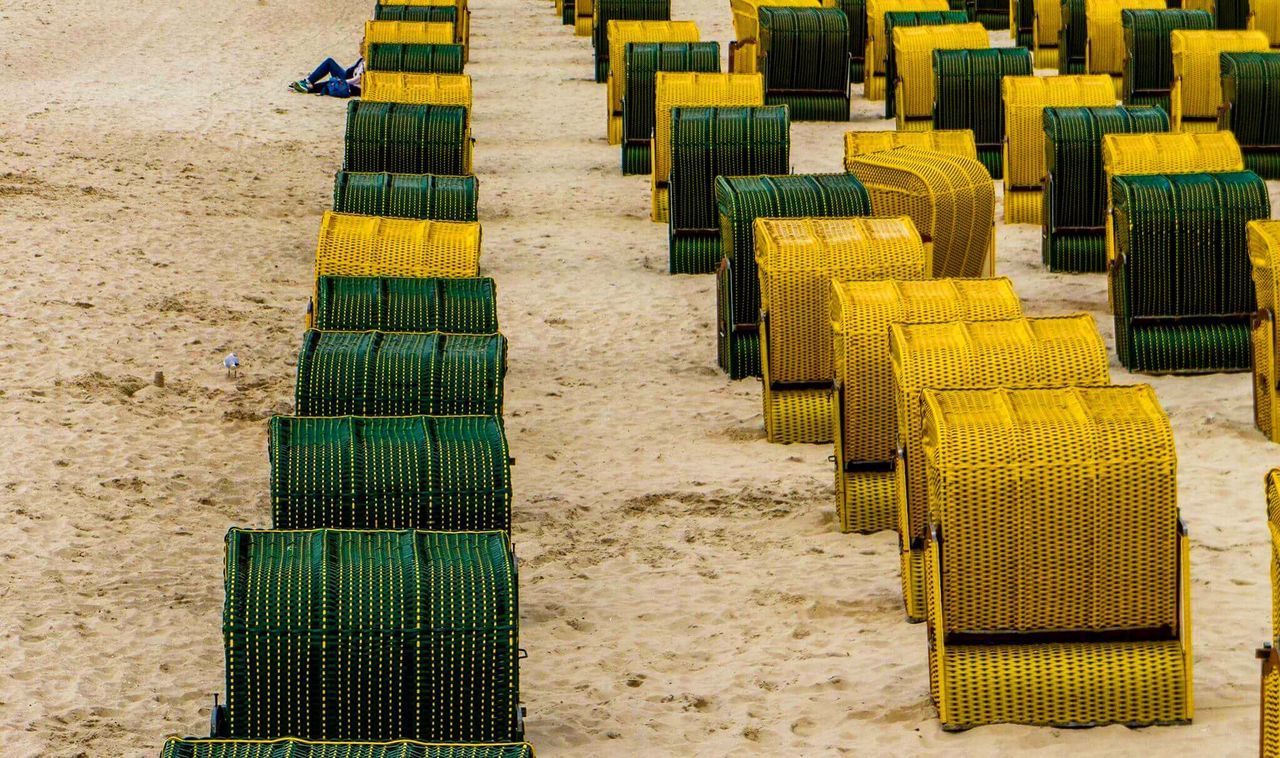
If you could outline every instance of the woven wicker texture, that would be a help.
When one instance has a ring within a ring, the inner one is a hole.
[[[478,275],[481,240],[480,224],[474,223],[384,218],[327,212],[323,216],[317,245],[315,276],[470,277]]]
[[[1170,32],[1175,29],[1213,29],[1213,16],[1205,11],[1170,9],[1166,10],[1125,10],[1121,12],[1121,19],[1125,50],[1123,90],[1124,103],[1134,105],[1158,105],[1169,111],[1169,95],[1173,78],[1172,55],[1170,49]]]
[[[1265,476],[1265,488],[1268,528],[1271,538],[1270,566],[1272,591],[1271,606],[1271,637],[1275,639],[1280,638],[1280,469],[1272,469]]]
[[[595,82],[606,83],[610,67],[611,43],[609,37],[609,24],[613,21],[669,21],[671,17],[670,8],[670,0],[593,0],[592,33]],[[693,40],[670,40],[673,41],[697,41]]]
[[[764,7],[779,7],[818,8],[824,5],[818,0],[730,0],[735,39],[740,42],[753,42],[759,40],[759,21],[760,9]]]
[[[886,14],[890,12],[906,11],[917,12],[940,12],[952,10],[947,0],[866,0],[867,35],[864,65],[864,96],[869,100],[881,100],[886,98],[886,83],[887,61],[892,45],[892,39],[886,28]]]
[[[535,754],[532,746],[527,743],[491,743],[487,744],[431,743],[404,741],[374,743],[362,742],[315,742],[288,738],[258,741],[186,738],[169,738],[162,749],[161,758],[534,758]]]
[[[993,184],[984,166],[975,159],[907,147],[853,157],[846,168],[861,180],[870,195],[874,214],[878,216],[910,216],[926,242],[932,242],[932,275],[936,277],[977,277],[994,272],[994,221],[995,197]]]
[[[977,154],[973,131],[967,130],[935,130],[924,132],[881,131],[860,131],[846,132],[844,136],[844,168],[850,172],[854,157],[904,147],[910,147],[977,159]]]
[[[1271,42],[1273,49],[1280,48],[1280,0],[1249,0],[1248,7],[1250,14],[1248,21],[1248,29],[1265,32]]]
[[[1089,272],[1104,272],[1107,266],[1105,225],[1107,186],[1102,157],[1103,135],[1122,133],[1166,132],[1170,126],[1167,113],[1156,107],[1121,107],[1091,108],[1045,108],[1044,113],[1047,175],[1042,240],[1042,261],[1050,271]]]
[[[887,119],[896,117],[898,96],[896,91],[899,74],[896,59],[896,47],[893,43],[895,30],[899,28],[966,24],[969,20],[968,14],[963,11],[937,11],[933,12],[891,11],[884,15],[885,39],[889,42],[885,65],[885,75],[886,85],[884,94],[885,106],[884,114]]]
[[[835,470],[835,482],[837,497],[837,517],[842,533],[871,534],[896,528],[894,475],[892,471],[866,470],[845,471],[843,467],[837,466]]]
[[[344,170],[360,172],[387,172],[417,174],[470,175],[472,149],[467,107],[390,103],[379,103],[354,100],[348,104],[345,138]]]
[[[1271,441],[1280,441],[1280,400],[1276,397],[1280,380],[1275,371],[1278,355],[1275,323],[1280,292],[1280,221],[1251,221],[1247,228],[1247,240],[1257,312],[1252,325],[1252,341],[1255,424]],[[1280,638],[1280,627],[1275,635]]]
[[[1062,33],[1062,19],[1063,13],[1062,4],[1057,0],[1026,0],[1032,3],[1034,19],[1031,29],[1032,46],[1034,61],[1037,68],[1058,68],[1060,59],[1063,54],[1059,49],[1059,40]]]
[[[349,529],[425,529],[449,531],[510,530],[511,490],[507,443],[500,418],[483,416],[420,416],[389,418],[332,417],[273,417],[270,426],[271,495],[274,529],[344,528]]]
[[[1262,659],[1260,758],[1280,758],[1280,655],[1272,644],[1258,653]]]
[[[1183,119],[1217,119],[1219,107],[1222,103],[1220,54],[1226,52],[1267,52],[1269,47],[1268,39],[1262,32],[1251,31],[1175,30],[1170,33],[1170,47],[1175,84],[1171,100],[1174,129],[1179,129]]]
[[[900,127],[905,120],[931,120],[934,109],[934,84],[933,53],[937,50],[981,49],[988,46],[987,30],[980,23],[914,27],[896,27],[893,32],[894,57],[896,73],[895,91],[896,95],[896,114]]]
[[[847,18],[843,12],[834,8],[764,7],[759,10],[758,70],[764,75],[766,102],[771,105],[788,105],[792,120],[848,121],[849,117],[849,35]]]
[[[519,739],[518,696],[518,622],[515,560],[504,532],[342,531],[252,531],[232,528],[226,538],[224,629],[227,661],[227,712],[231,737],[268,740],[284,734],[309,739],[492,741]]]
[[[626,48],[630,43],[697,42],[701,39],[695,21],[645,21],[617,20],[610,21],[607,85],[608,144],[621,144],[623,131],[623,102],[627,87]]]
[[[472,102],[472,89],[470,76],[465,74],[434,74],[367,71],[363,80],[362,99],[369,102],[383,102],[462,106],[470,110]]]
[[[340,171],[335,175],[333,209],[337,213],[429,220],[471,222],[477,221],[477,205],[478,183],[474,177],[454,177],[423,174],[401,174]]]
[[[1028,76],[1033,74],[1032,56],[1026,48],[990,48],[967,50],[938,50],[933,53],[934,105],[932,112],[932,126],[936,129],[972,130],[978,151],[977,158],[984,164],[993,178],[1002,177],[1002,149],[1005,132],[1005,122],[1001,83],[1004,76]]]
[[[1085,6],[1087,31],[1086,72],[1094,74],[1109,74],[1117,79],[1123,75],[1126,51],[1122,15],[1123,10],[1143,10],[1162,11],[1167,8],[1165,0],[1085,0]]]
[[[836,7],[844,12],[848,21],[850,61],[850,79],[852,83],[862,83],[864,79],[864,65],[867,31],[867,23],[866,0],[835,0],[827,3],[827,7]]]
[[[470,11],[466,0],[428,0],[424,2],[413,2],[375,5],[374,19],[382,21],[425,22],[449,21],[454,24],[454,42],[463,46],[464,62],[467,58],[467,48],[469,44]]]
[[[506,339],[501,335],[456,335],[443,333],[306,331],[298,360],[295,405],[298,416],[320,416],[501,415],[506,357]]]
[[[573,17],[571,22],[574,27],[574,32],[575,36],[583,36],[588,37],[592,34],[594,18],[594,4],[595,0],[577,0],[573,3],[574,7]]]
[[[461,74],[464,69],[464,57],[463,46],[456,44],[412,44],[377,43],[369,45],[368,71],[397,71],[423,73]]]
[[[626,86],[622,102],[622,174],[646,174],[651,172],[651,142],[654,138],[655,98],[655,81],[657,71],[720,73],[720,48],[717,42],[694,43],[628,43],[624,49],[624,67],[626,71]]]
[[[1116,346],[1121,364],[1132,371],[1160,373],[1185,373],[1248,370],[1250,363],[1249,319],[1254,310],[1254,294],[1248,267],[1246,221],[1270,217],[1270,205],[1265,182],[1252,172],[1207,174],[1168,174],[1148,176],[1115,176],[1111,183],[1113,203],[1112,220],[1116,257],[1109,274],[1115,309]]]
[[[1062,0],[1061,9],[1061,24],[1058,40],[1058,73],[1064,75],[1086,74],[1086,59],[1088,43],[1088,31],[1086,11],[1086,0]]]
[[[369,46],[376,43],[411,44],[454,44],[458,42],[454,23],[444,22],[397,21],[385,20],[370,20],[365,22],[365,30],[362,53],[368,60]]]
[[[1002,81],[1006,126],[1006,139],[1004,163],[1004,188],[1005,220],[1009,223],[1041,223],[1043,183],[1046,175],[1043,121],[1043,110],[1048,107],[1090,107],[1111,106],[1115,104],[1114,86],[1109,76],[1094,76],[1005,77]]]
[[[1224,53],[1220,55],[1223,109],[1219,126],[1233,132],[1245,156],[1246,167],[1267,179],[1280,179],[1280,52],[1264,53]]]
[[[870,216],[870,199],[861,183],[849,174],[719,177],[714,180],[720,231],[720,253],[732,263],[718,272],[718,314],[719,363],[733,379],[761,375],[758,359],[758,345],[745,347],[749,354],[738,356],[744,341],[756,341],[760,305],[760,295],[754,248],[754,223],[757,218],[796,218]]]
[[[358,331],[370,330],[418,332],[437,331],[459,334],[491,334],[498,331],[495,285],[491,278],[427,278],[341,277],[321,276],[317,282],[312,325],[319,330]]]

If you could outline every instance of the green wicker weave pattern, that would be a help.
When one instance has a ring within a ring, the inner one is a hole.
[[[333,207],[334,212],[379,216],[448,221],[476,221],[478,185],[474,176],[438,176],[427,174],[401,174],[339,171],[335,177]]]
[[[415,73],[461,74],[464,69],[464,55],[463,46],[456,44],[411,44],[371,43],[366,68],[371,71],[383,71]]]
[[[1002,178],[1002,149],[1005,133],[1005,123],[1001,81],[1004,76],[1025,76],[1034,73],[1031,52],[1024,48],[990,48],[967,50],[935,50],[933,54],[935,89],[934,129],[968,129],[974,132],[979,158],[993,178]]]
[[[301,416],[501,415],[506,356],[506,339],[501,335],[459,335],[436,332],[419,333],[319,331],[307,330],[298,361],[295,399],[296,413]]]
[[[1063,0],[1061,4],[1061,23],[1058,46],[1059,52],[1059,73],[1063,75],[1070,74],[1086,74],[1086,52],[1088,32],[1086,18],[1086,0]]]
[[[867,17],[866,0],[837,0],[835,7],[843,11],[847,17],[849,34],[850,67],[850,80],[854,83],[864,83],[865,51],[867,36]]]
[[[450,279],[446,278],[340,277],[323,276],[318,279],[313,322],[316,329],[338,331],[430,332],[437,331],[458,334],[491,334],[498,331],[495,285],[492,279],[484,277]]]
[[[886,57],[885,118],[894,118],[896,114],[896,92],[897,70],[893,30],[898,27],[933,26],[963,24],[969,21],[968,15],[963,10],[941,11],[893,11],[885,13],[884,21],[886,40],[888,40]]]
[[[695,43],[627,43],[625,52],[626,88],[623,98],[623,117],[622,174],[647,174],[651,172],[650,140],[653,136],[655,125],[655,73],[662,71],[678,72],[683,71],[720,73],[720,48],[718,42],[699,42]]]
[[[791,119],[848,121],[849,117],[849,35],[848,22],[843,11],[832,8],[779,7],[764,6],[759,9],[759,47],[761,59],[760,70],[764,76],[766,105],[789,105]]]
[[[228,729],[233,737],[269,740],[283,735],[326,740],[417,739],[447,741],[499,741],[519,739],[517,582],[514,557],[504,532],[314,531],[253,531],[232,528],[226,538],[224,627]]]
[[[615,20],[652,20],[665,21],[671,19],[670,8],[670,0],[595,0],[592,37],[595,81],[600,84],[607,81],[609,66],[608,22]]]
[[[501,418],[481,416],[424,416],[381,418],[345,417],[276,417],[270,423],[271,494],[274,529],[342,528],[347,529],[422,529],[461,531],[510,529],[511,495],[508,450]]]
[[[1231,130],[1239,143],[1249,168],[1267,179],[1280,179],[1280,52],[1262,53],[1247,52],[1243,53],[1224,53],[1220,54],[1224,109],[1219,128]]]
[[[1117,351],[1122,364],[1131,371],[1171,373],[1247,370],[1250,365],[1249,318],[1255,307],[1245,229],[1247,221],[1270,217],[1270,202],[1264,180],[1249,171],[1232,173],[1137,176],[1117,176],[1112,178],[1113,220],[1117,260],[1112,270]]]
[[[1057,107],[1046,108],[1043,115],[1047,174],[1042,231],[1042,261],[1050,271],[1101,272],[1106,270],[1105,218],[1106,208],[1106,177],[1102,162],[1102,135],[1113,133],[1166,132],[1169,128],[1169,117],[1162,109],[1147,107],[1122,107],[1071,108]]]
[[[779,106],[672,109],[672,162],[669,202],[670,273],[714,273],[721,256],[721,234],[716,202],[716,177],[787,173],[789,169],[789,122],[787,108]]]
[[[965,7],[969,21],[981,23],[986,29],[994,31],[1007,31],[1010,26],[1010,4],[1001,0],[966,0]],[[1030,42],[1025,46],[1030,48]]]
[[[562,9],[562,25],[574,25],[576,13],[576,5],[575,0],[563,0]]]
[[[379,4],[374,7],[374,19],[388,21],[425,22],[442,22],[457,23],[457,7],[453,5],[383,5]]]
[[[382,172],[463,176],[471,173],[469,164],[470,142],[466,108],[461,106],[439,106],[354,100],[348,103],[345,142],[344,170],[355,172]]]
[[[1122,25],[1126,51],[1123,81],[1124,103],[1131,105],[1156,105],[1170,111],[1170,91],[1173,79],[1172,56],[1170,46],[1170,32],[1176,29],[1213,29],[1213,17],[1207,11],[1174,9],[1168,10],[1125,10],[1121,11]]]
[[[191,738],[171,738],[166,741],[160,758],[534,758],[532,746],[526,743],[449,744],[402,741],[380,743],[334,742],[313,742],[287,738],[277,740],[247,741]]]
[[[1215,28],[1219,30],[1244,30],[1249,28],[1249,17],[1251,12],[1249,0],[1214,0],[1213,4],[1215,20]]]

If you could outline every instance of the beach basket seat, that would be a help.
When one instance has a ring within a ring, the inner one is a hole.
[[[380,43],[403,44],[462,44],[457,33],[457,26],[454,22],[440,21],[418,21],[370,20],[365,22],[365,32],[361,54],[368,60],[371,46]],[[467,56],[464,44],[464,62]]]
[[[720,73],[720,47],[718,42],[696,42],[692,43],[628,43],[624,52],[626,82],[622,102],[622,126],[621,165],[623,175],[648,174],[652,171],[651,149],[655,131],[656,76],[658,72],[683,72]]]
[[[412,416],[388,418],[275,416],[271,419],[269,446],[273,529],[341,528],[346,529],[425,529],[445,531],[511,530],[511,485],[508,449],[501,419],[495,416]]]
[[[1121,133],[1168,132],[1169,120],[1166,112],[1156,107],[1113,106],[1089,108],[1046,108],[1043,113],[1046,150],[1046,177],[1042,229],[1042,263],[1052,272],[1105,272],[1107,268],[1106,240],[1107,186],[1102,157],[1102,144],[1105,134]]]
[[[1232,52],[1269,52],[1269,41],[1264,33],[1255,31],[1175,30],[1170,33],[1170,45],[1174,78],[1171,93],[1171,116],[1174,131],[1216,131],[1219,127],[1219,113],[1223,103],[1221,68],[1221,54]]]
[[[981,49],[988,47],[987,30],[979,23],[965,23],[909,27],[895,26],[892,39],[894,50],[888,66],[893,92],[886,94],[886,117],[895,117],[898,130],[911,130],[926,131],[931,129],[935,103],[934,52],[940,50],[954,50]]]
[[[461,742],[497,742],[522,739],[523,725],[519,706],[517,568],[508,537],[502,530],[477,532],[309,530],[232,530],[226,536],[224,627],[227,696],[221,737],[254,740],[286,736],[309,740],[381,740],[404,739]]]
[[[623,102],[626,96],[628,80],[627,76],[626,55],[628,46],[633,43],[653,43],[674,42],[697,43],[700,37],[697,25],[691,21],[616,21],[609,21],[609,48],[607,82],[607,140],[610,145],[622,144],[624,128]],[[650,113],[652,105],[650,96]]]
[[[809,121],[848,121],[850,115],[848,25],[846,14],[835,8],[764,7],[759,8],[757,59],[756,69],[764,76],[766,105],[788,105],[790,119]]]
[[[595,0],[574,0],[574,14],[571,22],[574,27],[574,36],[585,37],[592,37],[595,7]]]
[[[1248,370],[1250,366],[1250,320],[1256,306],[1248,268],[1246,222],[1270,217],[1270,203],[1265,182],[1253,172],[1234,173],[1115,176],[1112,180],[1112,219],[1116,257],[1109,273],[1115,308],[1115,341],[1120,363],[1131,371],[1153,373],[1198,373]]]
[[[848,169],[867,189],[875,216],[910,216],[930,252],[932,276],[937,277],[975,277],[995,275],[995,201],[994,186],[984,166],[977,159],[909,147],[903,147],[854,157],[848,163]]]
[[[900,77],[900,72],[897,60],[897,46],[894,42],[896,30],[902,28],[934,27],[963,25],[969,23],[968,15],[962,11],[891,11],[884,14],[885,37],[889,42],[885,66],[885,118],[896,118],[898,110],[897,105],[900,95],[897,83]],[[909,128],[921,131],[928,130],[928,126],[913,122]],[[906,128],[900,120],[895,126],[899,130]],[[921,45],[915,44],[912,49],[918,49]]]
[[[838,8],[844,12],[847,18],[849,34],[850,72],[850,83],[863,83],[866,39],[867,35],[867,21],[866,0],[834,0],[834,7]]]
[[[830,443],[833,439],[830,398],[834,375],[832,335],[827,306],[833,281],[916,280],[929,278],[930,262],[920,236],[909,217],[894,218],[790,219],[757,219],[755,223],[756,258],[761,286],[760,347],[763,382],[764,421],[768,440],[775,443]]]
[[[945,731],[1001,722],[1066,727],[1120,724],[1134,726],[1186,723],[1193,718],[1189,545],[1177,511],[1176,449],[1169,422],[1150,386],[1040,389],[928,390],[923,394],[925,455],[929,492],[926,570],[931,691]]]
[[[1059,68],[1061,56],[1066,55],[1060,49],[1060,38],[1062,34],[1063,8],[1059,0],[1017,0],[1019,3],[1030,3],[1033,20],[1030,30],[1031,44],[1035,68]]]
[[[889,326],[889,344],[898,445],[895,475],[902,589],[908,621],[925,621],[926,611],[923,567],[931,504],[926,473],[922,393],[928,389],[1038,388],[1080,386],[1101,386],[1110,384],[1107,348],[1091,315],[988,321],[898,324]]]
[[[326,212],[322,218],[315,261],[316,278],[325,276],[446,277],[473,277],[479,274],[481,232],[479,223],[432,221],[386,218]]]
[[[817,8],[824,7],[824,3],[817,0],[729,0],[735,39],[730,43],[728,56],[729,64],[728,71],[736,73],[757,73],[759,53],[758,47],[760,33],[759,22],[760,10],[765,6],[774,7]]]
[[[458,19],[458,8],[450,2],[449,4],[433,5],[388,5],[376,4],[374,11],[374,20],[389,21],[430,22],[444,22],[457,25]]]
[[[492,279],[485,277],[453,278],[430,278],[321,276],[317,281],[314,308],[308,328],[330,331],[354,331],[421,332],[438,331],[456,334],[491,334],[498,331],[495,285]]]
[[[535,758],[533,747],[528,743],[432,743],[404,740],[385,742],[321,742],[284,738],[273,740],[239,740],[172,737],[166,740],[160,758]]]
[[[462,106],[470,112],[472,101],[472,85],[470,76],[465,74],[434,74],[369,71],[364,75],[361,99],[367,102],[381,102],[449,106]]]
[[[1035,22],[1035,9],[1033,0],[1011,0],[1009,31],[1013,37],[1015,46],[1033,49],[1034,39],[1033,30]]]
[[[1222,103],[1219,127],[1233,132],[1243,152],[1246,167],[1266,179],[1280,179],[1280,52],[1251,53],[1223,53],[1220,57],[1222,76]]]
[[[1280,443],[1280,401],[1277,397],[1280,378],[1277,373],[1278,362],[1276,315],[1280,310],[1278,300],[1280,293],[1280,221],[1251,221],[1247,227],[1248,249],[1257,309],[1251,323],[1254,409],[1256,427],[1271,441]]]
[[[1250,24],[1252,13],[1251,7],[1255,4],[1250,0],[1213,0],[1213,11],[1215,19],[1215,28],[1219,30],[1242,30],[1254,28]]]
[[[965,10],[970,21],[982,24],[986,29],[994,31],[1010,31],[1010,22],[1013,3],[1008,0],[965,0]]]
[[[902,147],[909,147],[977,159],[978,155],[973,132],[969,130],[934,130],[925,132],[879,131],[858,131],[846,132],[844,138],[844,155],[843,164],[846,172],[850,172],[854,159],[860,156]]]
[[[867,27],[864,60],[864,97],[868,100],[885,100],[887,95],[887,83],[888,59],[892,52],[892,27],[887,25],[886,14],[895,12],[936,13],[954,10],[963,12],[962,8],[952,9],[947,0],[866,0]],[[934,16],[918,16],[914,19],[904,16],[896,20],[903,25],[920,25]],[[936,23],[953,23],[939,19]],[[958,21],[960,16],[947,17]],[[968,21],[966,13],[963,21]]]
[[[1125,50],[1122,95],[1125,104],[1159,106],[1167,112],[1171,110],[1170,92],[1174,76],[1170,46],[1170,33],[1177,29],[1205,30],[1214,29],[1212,15],[1206,11],[1178,9],[1156,10],[1137,10],[1127,9],[1120,12]]]
[[[364,416],[469,415],[502,416],[507,341],[501,334],[479,335],[368,331],[360,332],[307,330],[298,358],[295,406],[298,416]]]
[[[893,398],[893,377],[887,335],[891,324],[1016,318],[1022,315],[1021,303],[1007,278],[982,279],[933,279],[918,281],[873,281],[833,282],[830,302],[833,339],[834,383],[832,404],[837,518],[842,532],[870,533],[898,529],[895,468],[898,426]]]
[[[678,107],[752,107],[764,105],[763,78],[758,73],[748,74],[656,71],[655,75],[654,96],[654,126],[651,148],[651,220],[660,223],[669,223],[669,187],[672,165],[672,109]]]
[[[1124,91],[1123,75],[1125,70],[1126,46],[1122,16],[1124,10],[1146,10],[1161,12],[1167,8],[1166,0],[1085,0],[1087,39],[1085,54],[1085,72],[1092,74],[1106,74],[1112,77],[1117,99],[1122,98]]]
[[[465,62],[462,46],[457,44],[416,44],[377,43],[369,45],[369,56],[366,63],[368,71],[382,71],[424,73],[459,74],[464,72]]]
[[[1043,112],[1046,107],[1109,107],[1115,104],[1114,86],[1109,76],[1085,75],[1079,76],[1020,77],[1011,75],[1002,80],[1006,138],[1003,158],[1004,214],[1006,223],[1042,223],[1043,195],[1046,170]]]
[[[758,107],[678,107],[671,110],[672,133],[672,162],[669,190],[669,272],[673,274],[714,274],[723,255],[715,186],[717,176],[783,174],[789,171],[789,129],[788,108],[781,106]]]
[[[467,107],[453,105],[427,105],[400,103],[370,102],[361,99],[348,102],[344,148],[344,170],[358,172],[381,172],[462,176],[472,174],[472,142]]]
[[[1277,758],[1280,754],[1280,653],[1276,652],[1280,644],[1280,469],[1271,469],[1265,477],[1265,486],[1268,530],[1270,537],[1270,579],[1272,599],[1271,608],[1271,631],[1269,641],[1256,653],[1261,662],[1261,679],[1260,758]]]
[[[756,218],[804,218],[869,216],[871,212],[870,198],[862,184],[850,174],[810,174],[762,176],[717,176],[714,182],[719,223],[722,259],[717,270],[717,316],[718,362],[732,380],[760,376],[758,325],[760,306],[759,279],[755,261],[754,226]]]
[[[1280,0],[1249,0],[1248,7],[1248,23],[1247,28],[1264,32],[1269,38],[1273,50],[1280,48]]]
[[[592,28],[594,74],[596,83],[606,83],[609,74],[611,48],[609,36],[609,22],[614,21],[642,20],[655,21],[669,21],[671,17],[670,0],[592,0],[593,5]],[[671,40],[674,41],[698,41],[694,40]]]
[[[1005,126],[1001,82],[1004,76],[1029,76],[1034,73],[1030,51],[1025,48],[989,48],[962,50],[936,50],[933,54],[934,104],[932,112],[932,127],[939,130],[952,129],[972,130],[977,147],[977,158],[987,169],[992,178],[1002,178],[1003,147]]]
[[[394,0],[386,4],[379,3],[375,5],[374,19],[394,21],[435,21],[429,8],[454,8],[455,42],[463,46],[464,52],[464,62],[468,57],[470,21],[470,12],[467,0]]]
[[[356,172],[340,171],[335,175],[333,205],[333,210],[339,213],[427,220],[477,222],[478,182],[474,176],[442,176],[427,174],[397,174],[382,172]]]

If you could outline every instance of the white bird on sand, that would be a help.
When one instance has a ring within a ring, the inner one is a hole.
[[[228,376],[237,376],[240,364],[240,360],[233,351],[224,358],[223,363],[224,367],[227,369]]]

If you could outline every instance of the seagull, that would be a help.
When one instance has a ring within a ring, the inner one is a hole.
[[[223,364],[227,371],[228,376],[237,376],[240,364],[240,360],[233,351],[223,359]]]

